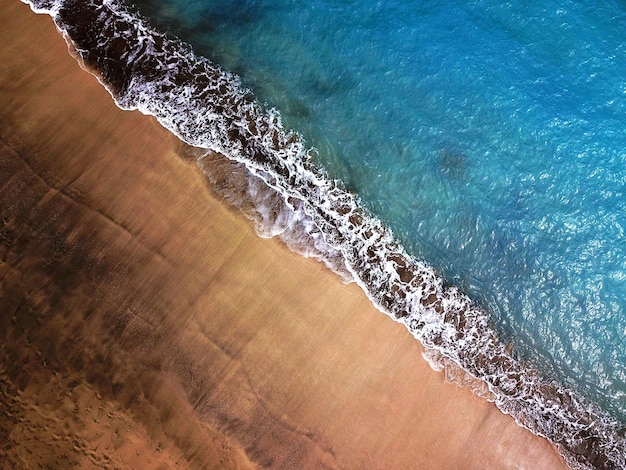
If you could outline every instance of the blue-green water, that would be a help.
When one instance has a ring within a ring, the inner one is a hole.
[[[334,1],[195,1],[151,0],[139,5],[151,20],[193,44],[197,50],[240,75],[260,99],[279,109],[288,127],[298,130],[319,152],[319,159],[333,177],[342,179],[393,231],[411,253],[428,261],[492,313],[502,331],[536,364],[625,420],[626,414],[626,136],[626,5],[622,2],[563,1],[531,2],[393,0],[388,2]]]
[[[155,30],[115,0],[32,0],[38,10],[50,14],[72,42],[82,62],[100,76],[120,107],[150,114],[187,143],[219,152],[242,164],[267,195],[252,195],[259,211],[299,222],[293,234],[306,246],[312,238],[325,256],[338,259],[377,306],[403,324],[438,358],[455,363],[487,384],[498,406],[525,426],[553,440],[574,468],[622,468],[626,463],[626,244],[623,239],[626,144],[626,56],[622,42],[626,37],[626,5],[615,0],[599,6],[590,2],[533,3],[388,1],[383,3],[333,2],[143,0],[138,7],[159,30]],[[359,199],[373,215],[361,210],[352,197],[309,164],[306,144],[317,148],[315,160]],[[279,108],[285,127],[295,129],[307,142],[285,132],[273,113],[260,111],[257,100]],[[442,278],[415,257],[424,260],[483,308],[478,308],[457,291],[442,285]],[[239,74],[258,100],[241,88],[236,78],[199,54]],[[171,37],[178,36],[193,45],[194,52]],[[395,242],[378,219],[395,233]]]

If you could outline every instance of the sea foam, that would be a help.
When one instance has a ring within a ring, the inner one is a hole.
[[[358,198],[314,164],[314,150],[307,147],[300,135],[283,129],[279,112],[273,109],[264,110],[237,77],[207,59],[195,55],[189,45],[154,30],[145,19],[118,1],[30,0],[32,10],[51,15],[80,64],[99,79],[121,109],[136,109],[155,118],[184,142],[199,149],[196,163],[229,199],[256,221],[257,229],[262,236],[280,235],[294,250],[323,260],[346,279],[355,281],[380,310],[407,327],[410,333],[425,346],[427,358],[434,368],[446,370],[448,379],[470,386],[478,394],[493,401],[500,410],[511,415],[521,425],[555,443],[571,468],[626,468],[626,439],[622,424],[568,389],[544,378],[536,368],[518,358],[496,334],[488,314],[455,287],[448,286],[431,266],[409,255],[394,238],[393,233],[359,204]],[[237,164],[240,183],[220,181],[211,176],[213,154],[223,155]]]

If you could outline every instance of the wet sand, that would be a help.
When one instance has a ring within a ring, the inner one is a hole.
[[[0,327],[0,468],[271,468],[566,469],[552,445],[520,427],[491,404],[446,381],[423,361],[420,345],[402,327],[377,311],[355,285],[346,285],[321,264],[292,254],[280,241],[259,239],[247,219],[215,198],[194,165],[177,155],[178,142],[153,120],[138,113],[120,111],[96,79],[79,68],[49,17],[36,15],[17,0],[0,0]]]

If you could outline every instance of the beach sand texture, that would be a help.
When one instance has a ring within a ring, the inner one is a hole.
[[[95,78],[79,68],[48,16],[37,16],[18,0],[0,0],[0,339],[0,467],[8,469],[71,468],[233,468],[550,469],[566,468],[551,444],[521,428],[491,404],[448,382],[421,358],[421,347],[402,327],[376,310],[356,285],[346,285],[320,263],[292,254],[280,241],[257,238],[249,221],[214,197],[195,165],[177,155],[178,141],[148,116],[119,110]]]

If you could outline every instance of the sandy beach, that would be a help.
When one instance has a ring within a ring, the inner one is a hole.
[[[0,375],[0,467],[8,469],[112,468],[163,469],[237,468],[454,469],[561,469],[567,467],[551,444],[521,428],[491,404],[446,381],[423,360],[421,347],[403,327],[377,311],[355,284],[346,285],[323,265],[291,253],[280,241],[259,238],[248,220],[216,198],[193,163],[178,156],[179,142],[149,117],[119,110],[97,80],[79,67],[48,16],[36,15],[18,0],[0,0]]]

